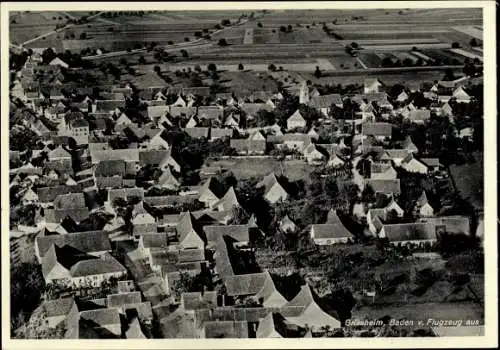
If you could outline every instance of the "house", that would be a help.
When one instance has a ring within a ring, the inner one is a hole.
[[[458,133],[458,137],[462,139],[467,139],[472,140],[474,131],[475,130],[471,127],[467,127],[460,129]]]
[[[195,220],[189,211],[181,214],[179,221],[176,227],[177,237],[178,235],[179,246],[183,249],[204,249],[205,243],[199,234],[195,225]]]
[[[118,308],[104,308],[100,309],[96,309],[83,311],[79,313],[79,329],[83,326],[87,328],[83,334],[79,334],[77,338],[81,339],[86,338],[92,339],[101,338],[120,338],[122,333],[122,328],[120,320],[120,313]]]
[[[421,195],[417,200],[415,204],[415,211],[419,217],[430,217],[434,216],[434,209],[430,204],[427,197],[425,190],[424,190]]]
[[[383,225],[382,229],[380,230],[379,237],[388,239],[389,243],[395,245],[417,244],[434,243],[437,241],[436,226],[432,224],[422,223],[404,223],[402,224],[397,224]]]
[[[228,296],[235,298],[250,297],[263,306],[269,308],[280,308],[287,304],[287,301],[276,288],[273,280],[269,272],[267,270],[263,272],[230,276],[225,277],[225,283]]]
[[[133,226],[133,233],[136,237],[144,234],[151,233],[157,233],[157,227],[155,218],[147,212],[138,213],[132,217],[131,223]]]
[[[205,138],[203,139],[208,139],[209,135],[210,128],[206,127],[193,127],[191,128],[185,128],[184,131],[187,134],[191,137],[193,138],[200,139]]]
[[[390,163],[378,162],[371,162],[370,165],[370,178],[376,180],[393,180],[397,178],[397,172]]]
[[[453,114],[453,110],[449,103],[447,101],[446,104],[445,102],[441,108],[442,114],[446,116],[452,116]]]
[[[249,326],[247,321],[206,321],[200,334],[200,338],[240,338],[245,339],[249,338]]]
[[[198,200],[202,203],[204,203],[206,207],[210,208],[221,199],[223,195],[222,191],[222,187],[218,180],[214,177],[210,177],[202,186],[199,192],[199,196]]]
[[[460,86],[454,90],[452,95],[453,99],[454,97],[458,103],[469,103],[471,100],[471,96],[466,92],[462,86]]]
[[[228,128],[211,128],[210,131],[210,141],[213,141],[219,139],[232,138],[234,133],[234,129]]]
[[[301,114],[299,110],[296,110],[287,120],[287,130],[290,130],[298,128],[305,128],[307,123],[306,122],[306,121]]]
[[[318,140],[319,139],[319,135],[316,130],[312,127],[307,134],[308,135],[314,140]]]
[[[397,96],[396,100],[397,102],[402,103],[408,100],[409,99],[409,95],[404,91],[403,91]]]
[[[178,107],[187,107],[187,103],[179,94],[175,102],[169,106]]]
[[[192,116],[191,116],[185,126],[186,129],[192,128],[196,127],[199,123],[198,117],[194,115]]]
[[[241,207],[233,187],[230,187],[228,190],[221,199],[217,202],[213,204],[213,208],[217,209],[219,211],[224,211],[224,212],[233,210],[234,207]]]
[[[169,234],[166,232],[147,232],[143,234],[140,234],[138,242],[138,248],[142,251],[144,255],[148,257],[150,265],[153,265],[153,254],[156,252],[165,252],[168,246]]]
[[[307,326],[313,330],[318,330],[327,325],[331,329],[336,329],[341,327],[341,322],[336,318],[324,311],[320,305],[319,299],[308,284],[302,286],[299,292],[293,299],[283,306],[283,309],[290,310],[290,314],[285,316],[286,320],[293,324],[303,327]],[[295,312],[291,312],[292,308]]]
[[[384,85],[377,79],[375,79],[371,78],[373,79],[365,79],[364,82],[364,94],[378,93],[380,88]]]
[[[426,165],[415,158],[410,154],[402,160],[401,165],[402,168],[409,172],[416,173],[426,174],[428,173],[428,169]]]
[[[65,245],[61,247],[56,244],[52,244],[42,259],[42,273],[46,283],[57,282],[73,288],[79,288],[89,286],[94,287],[98,287],[105,281],[112,277],[117,278],[121,278],[127,274],[126,268],[122,265],[113,257],[108,252],[99,257],[91,255],[68,245]]]
[[[436,232],[450,234],[460,234],[471,235],[471,225],[469,217],[458,215],[454,215],[450,216],[445,216],[429,217],[421,218],[417,221],[420,223],[424,223],[434,225],[436,228]]]
[[[303,149],[303,153],[306,160],[308,164],[317,165],[324,163],[328,157],[328,154],[325,152],[321,152],[319,148],[315,145],[315,144],[311,143]]]
[[[76,312],[78,308],[74,298],[72,297],[68,297],[66,298],[62,298],[50,300],[44,300],[37,310],[43,311],[44,317],[48,322],[47,326],[50,328],[55,328],[63,322],[64,322],[72,310]],[[34,311],[33,314],[37,314]]]
[[[407,119],[408,119],[412,122],[418,124],[424,124],[429,120],[431,115],[430,110],[426,109],[419,109],[415,110],[409,111]]]
[[[416,154],[418,153],[418,149],[411,139],[411,136],[408,135],[405,139],[402,144],[403,149],[405,149],[414,154]]]
[[[59,58],[57,57],[55,58],[49,62],[49,65],[52,66],[58,66],[67,69],[69,68],[69,65],[65,62]]]
[[[245,139],[230,139],[230,147],[234,149],[238,155],[262,155],[266,153],[266,140],[255,140],[249,138]]]
[[[400,183],[400,179],[387,180],[369,179],[364,179],[364,187],[369,186],[372,188],[375,193],[383,194],[388,196],[397,195],[401,194]]]
[[[217,305],[217,292],[213,291],[206,291],[202,293],[200,292],[188,292],[182,293],[180,303],[184,310],[188,312],[194,316],[195,310],[206,309],[214,309]]]
[[[60,145],[58,147],[48,153],[48,157],[49,161],[63,161],[61,162],[67,161],[71,162],[72,158],[70,153]]]
[[[388,123],[384,123],[380,122],[381,123],[374,122],[376,123],[366,123],[362,124],[362,136],[365,137],[372,136],[379,140],[383,141],[387,138],[392,138],[392,124]]]
[[[224,237],[229,237],[234,247],[247,247],[250,241],[250,226],[246,225],[208,225],[203,227],[203,231],[206,237],[207,243],[212,245],[216,245],[218,240]]]
[[[61,234],[45,236],[38,236],[35,240],[35,253],[40,263],[52,244],[55,244],[59,246],[67,245],[91,255],[98,256],[102,255],[107,252],[111,252],[111,247],[109,239],[107,235],[104,231],[87,231],[83,232],[74,232],[70,234]]]
[[[24,193],[21,198],[21,201],[24,206],[34,204],[38,202],[38,195],[30,188],[28,188]]]
[[[157,181],[157,186],[164,188],[173,190],[177,190],[180,186],[181,185],[179,181],[172,173],[169,167],[166,167],[163,172],[162,174]]]
[[[336,212],[331,210],[329,213],[327,222],[324,224],[315,224],[311,225],[310,236],[316,245],[329,245],[347,243],[353,240],[354,236],[348,231],[340,220]]]
[[[392,196],[390,203],[383,209],[388,213],[394,212],[392,213],[394,213],[400,218],[404,216],[404,211],[395,200]]]
[[[132,121],[123,111],[118,118],[117,118],[115,122],[115,126],[126,125],[134,124],[133,123]]]
[[[438,158],[420,158],[420,160],[423,164],[427,166],[428,172],[432,173],[435,172],[439,171],[442,166],[440,163]]]
[[[287,233],[288,232],[294,232],[296,231],[298,227],[297,226],[291,219],[288,215],[286,215],[280,220],[279,225],[279,229],[283,232]]]
[[[400,167],[402,166],[402,162],[409,157],[413,156],[412,155],[410,151],[406,149],[386,149],[381,152],[381,156],[380,160],[383,161],[393,161],[396,167]]]
[[[316,96],[311,98],[308,104],[311,107],[316,109],[325,117],[329,117],[333,105],[338,108],[343,108],[343,103],[342,98],[340,94],[330,94],[328,95]]]
[[[152,137],[147,146],[148,149],[164,149],[168,150],[171,148],[169,144],[165,138],[164,137],[164,130],[162,129],[158,129],[158,131],[155,136]]]
[[[311,138],[309,135],[301,133],[287,133],[289,134],[284,134],[282,137],[282,145],[287,147],[287,148],[292,150],[296,150],[300,152],[308,145],[311,143]],[[279,144],[278,147],[280,147]]]
[[[274,204],[280,201],[286,201],[289,195],[280,183],[274,172],[264,177],[261,181],[256,184],[256,189],[264,188],[264,198],[272,204]]]

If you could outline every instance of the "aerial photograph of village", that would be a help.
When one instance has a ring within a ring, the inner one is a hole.
[[[485,327],[483,125],[483,8],[381,8],[371,9],[96,11],[9,11],[9,170],[10,332],[11,339],[306,338],[483,336]]]

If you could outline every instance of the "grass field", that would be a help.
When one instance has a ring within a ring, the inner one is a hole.
[[[312,168],[302,160],[287,160],[282,163],[275,159],[271,158],[242,158],[238,159],[234,158],[230,159],[208,160],[205,164],[216,167],[221,166],[233,172],[236,178],[240,179],[248,179],[252,177],[262,177],[274,171],[280,175],[283,168],[283,173],[289,180],[293,181],[301,179],[308,179]]]
[[[459,192],[464,198],[469,199],[476,208],[481,209],[484,207],[484,178],[483,171],[484,173],[483,155],[480,153],[474,153],[475,162],[468,164],[458,165],[453,165],[450,167],[451,175],[453,178]]]

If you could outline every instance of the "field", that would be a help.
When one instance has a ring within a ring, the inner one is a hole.
[[[236,178],[247,179],[254,177],[262,177],[272,172],[275,172],[280,175],[283,169],[283,174],[291,181],[302,179],[308,179],[312,168],[302,160],[287,160],[282,163],[276,159],[270,158],[248,158],[244,159],[233,158],[231,159],[225,159],[213,160],[211,159],[206,162],[206,165],[217,167],[221,166],[233,172]]]
[[[476,208],[481,209],[484,207],[484,191],[483,193],[484,180],[483,155],[480,153],[474,153],[475,160],[472,164],[454,165],[450,166],[450,171],[456,185],[458,191],[464,198],[469,199]]]

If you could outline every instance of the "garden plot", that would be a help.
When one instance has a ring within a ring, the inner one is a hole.
[[[382,60],[379,54],[375,53],[363,53],[359,55],[358,59],[364,63],[368,68],[376,68],[380,67]]]
[[[245,33],[244,37],[243,42],[244,45],[253,44],[254,40],[253,34],[254,30],[253,28],[247,28],[246,30],[245,28]]]
[[[464,57],[460,55],[458,55],[446,50],[422,50],[422,53],[431,58],[434,60],[438,60],[445,64],[450,65],[462,65],[464,62]]]
[[[272,29],[266,29],[256,28],[258,29],[254,29],[254,33],[253,36],[254,40],[254,44],[279,44],[280,42],[279,35],[277,31],[276,30],[272,31]]]
[[[289,33],[279,32],[279,37],[280,43],[285,44],[303,44],[312,43],[331,42],[335,40],[327,36],[321,29],[313,28],[309,29],[303,28],[293,28],[293,31]]]
[[[463,50],[464,49],[451,49],[448,51],[450,51],[456,54],[472,59],[476,59],[476,57],[479,61],[483,62],[483,59],[481,54],[478,54]]]
[[[479,29],[478,26],[453,26],[452,29],[460,32],[470,36],[477,39],[483,40],[483,33],[482,29]]]

